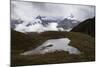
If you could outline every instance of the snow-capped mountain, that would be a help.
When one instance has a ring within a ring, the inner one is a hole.
[[[51,31],[57,31],[59,30],[55,27],[57,27],[57,23],[51,23],[45,24],[45,27],[43,24],[41,20],[40,19],[36,19],[32,21],[31,21],[27,23],[28,22],[25,22],[21,24],[16,25],[16,28],[14,30],[25,33],[26,32],[37,32],[40,33],[38,32]]]
[[[34,19],[29,21],[24,21],[20,19],[16,20],[12,20],[11,22],[11,26],[14,30],[25,33],[26,32],[38,32],[38,33],[46,31],[69,31],[74,27],[79,24],[79,21],[76,20],[72,17],[64,18],[58,17],[60,18],[56,17],[52,17],[42,16],[37,16],[36,18],[32,18]]]
[[[71,19],[67,18],[65,18],[61,21],[60,22],[59,24],[58,22],[58,28],[63,28],[65,30],[71,29],[79,24],[80,22],[74,19],[70,18]]]

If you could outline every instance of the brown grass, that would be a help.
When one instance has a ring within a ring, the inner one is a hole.
[[[22,48],[14,48],[16,47],[12,48],[11,56],[12,54],[11,59],[11,65],[14,66],[29,65],[33,65],[48,64],[60,63],[64,63],[79,62],[94,61],[95,59],[95,39],[92,37],[88,35],[76,32],[56,32],[50,31],[52,32],[46,32],[39,34],[36,35],[36,36],[31,33],[31,37],[30,35],[27,36],[31,39],[28,39],[32,41],[27,42],[29,41],[27,39],[23,39],[27,41],[21,41],[25,43],[21,44],[24,46]],[[71,41],[70,45],[71,45],[77,48],[81,51],[81,54],[79,55],[68,54],[67,52],[61,51],[59,52],[57,51],[53,53],[48,53],[41,55],[43,54],[37,55],[28,56],[24,56],[18,55],[21,53],[30,49],[33,49],[41,44],[45,41],[49,39],[64,38],[62,37],[66,37],[70,39]],[[19,41],[15,42],[16,40],[17,39],[13,40],[14,43],[11,45],[16,46],[19,44],[20,44],[21,40],[20,42],[17,42]],[[18,37],[17,34],[16,37]],[[20,47],[20,45],[18,46]]]

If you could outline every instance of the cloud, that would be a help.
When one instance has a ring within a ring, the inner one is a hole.
[[[58,31],[57,25],[59,24],[55,23],[50,23],[45,27],[41,24],[37,22],[36,24],[27,26],[28,23],[24,23],[16,25],[16,26],[15,30],[21,32],[25,33],[26,32],[36,32],[40,33],[46,31]],[[34,23],[34,22],[33,21],[33,23]]]
[[[62,18],[70,16],[70,14],[73,14],[76,19],[82,21],[88,18],[91,18],[95,16],[95,6],[90,6],[80,5],[76,5],[62,4],[48,3],[43,3],[35,2],[31,2],[17,1],[12,1],[11,4],[11,17],[12,19],[16,19],[20,18],[25,21],[30,21],[31,20],[38,15],[49,16],[64,17]]]

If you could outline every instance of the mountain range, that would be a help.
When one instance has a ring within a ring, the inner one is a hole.
[[[39,32],[50,31],[70,31],[73,27],[77,26],[80,22],[75,19],[73,18],[75,17],[69,17],[71,18],[67,17],[69,18],[63,18],[53,17],[49,17],[43,16],[45,17],[41,16],[37,16],[37,17],[30,21],[26,21],[19,19],[15,20],[11,20],[11,28],[17,31],[25,33],[26,32],[37,32],[41,33]]]

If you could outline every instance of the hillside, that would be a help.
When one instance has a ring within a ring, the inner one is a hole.
[[[95,37],[95,18],[96,17],[92,18],[86,20],[82,22],[77,26],[72,29],[71,31],[84,33],[89,35],[93,37]]]
[[[17,31],[11,30],[11,43],[12,45],[11,45],[11,49],[17,49],[18,50],[19,49],[20,50],[20,49],[23,49],[24,50],[24,49],[27,49],[27,46],[33,47],[31,46],[32,45],[35,43],[32,41],[32,39],[27,35],[23,33],[18,32]],[[35,40],[35,39],[34,39]],[[36,42],[36,41],[35,42]]]
[[[59,32],[55,31],[57,32],[52,31],[40,33],[41,34],[35,33],[28,33],[24,34],[19,32],[17,32],[13,30],[11,30],[11,32],[12,36],[11,34],[12,41],[11,39],[11,44],[12,48],[11,46],[12,51],[11,54],[12,54],[11,58],[11,62],[12,66],[26,65],[30,65],[45,64],[58,63],[62,63],[77,62],[93,61],[95,60],[95,41],[93,37],[92,39],[92,37],[81,33],[75,32]],[[69,54],[67,52],[61,51],[62,52],[57,51],[53,53],[48,53],[41,55],[43,54],[38,55],[26,56],[22,56],[19,54],[25,51],[33,49],[45,42],[46,40],[51,39],[63,38],[66,37],[70,39],[71,41],[69,45],[73,46],[77,48],[81,51],[81,54],[77,55]]]

